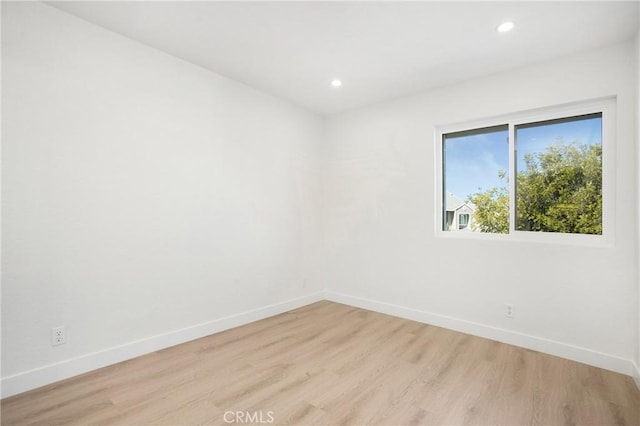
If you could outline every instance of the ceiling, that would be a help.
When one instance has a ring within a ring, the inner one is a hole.
[[[393,2],[297,2],[85,1],[71,2],[47,2],[57,8],[175,56],[322,114],[331,114],[404,95],[631,39],[638,29],[638,2]],[[512,32],[501,34],[494,30],[504,20],[512,20],[516,26]],[[343,86],[335,89],[330,83],[335,77],[342,80]]]

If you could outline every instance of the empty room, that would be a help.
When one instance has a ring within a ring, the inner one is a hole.
[[[640,424],[640,1],[495,2],[363,1],[1,1],[1,67],[1,313],[0,416],[2,425],[636,425]]]

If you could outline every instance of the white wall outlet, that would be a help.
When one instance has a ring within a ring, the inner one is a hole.
[[[513,305],[509,304],[506,304],[505,307],[505,316],[509,318],[513,318]]]
[[[67,343],[66,342],[66,331],[64,326],[59,326],[61,327],[56,327],[51,329],[51,346],[55,346]]]

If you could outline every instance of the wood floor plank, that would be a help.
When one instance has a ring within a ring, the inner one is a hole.
[[[488,425],[640,425],[640,393],[630,377],[529,350],[436,327],[331,302],[320,302],[312,305],[134,359],[2,400],[2,425],[190,425],[262,424],[269,423],[287,425]]]

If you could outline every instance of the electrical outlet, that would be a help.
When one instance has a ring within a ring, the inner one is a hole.
[[[505,307],[505,316],[509,318],[513,318],[513,305],[509,304],[506,304]]]
[[[66,342],[66,331],[64,326],[59,326],[61,327],[56,327],[51,329],[51,346],[55,346],[67,343]]]

